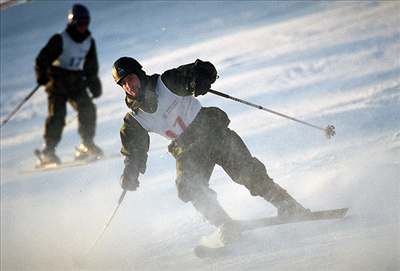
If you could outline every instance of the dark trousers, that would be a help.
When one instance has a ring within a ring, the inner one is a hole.
[[[172,142],[169,149],[176,159],[177,178],[176,182],[179,198],[185,202],[191,202],[196,209],[213,225],[218,226],[226,222],[231,220],[217,201],[216,192],[209,188],[209,181],[213,170],[216,164],[221,166],[234,182],[245,186],[253,196],[264,196],[273,191],[276,186],[272,179],[268,175],[265,166],[256,158],[252,156],[247,147],[237,133],[226,127],[221,127],[216,131],[209,131],[206,136],[199,136],[195,139],[189,142],[183,143],[178,139]],[[200,135],[199,132],[193,134]]]
[[[48,116],[45,123],[45,128],[44,137],[46,146],[53,148],[60,142],[63,129],[65,125],[65,120],[67,109],[67,102],[78,112],[78,131],[83,142],[92,142],[95,135],[96,123],[96,108],[91,99],[85,90],[83,90],[73,95],[60,94],[52,92],[48,93]]]

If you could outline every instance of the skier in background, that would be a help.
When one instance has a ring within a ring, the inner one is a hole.
[[[126,115],[120,133],[122,144],[121,153],[125,156],[123,173],[121,177],[121,185],[123,189],[134,191],[139,187],[139,173],[144,174],[146,169],[147,155],[149,148],[149,132],[155,132],[171,140],[168,150],[175,157],[177,173],[176,184],[179,198],[185,202],[190,202],[210,223],[218,228],[219,237],[224,244],[232,242],[240,237],[240,230],[218,202],[216,192],[209,188],[209,182],[213,169],[216,164],[220,165],[234,182],[245,186],[253,196],[260,196],[276,207],[279,216],[300,216],[309,212],[268,176],[266,169],[263,163],[252,155],[240,137],[228,127],[230,121],[226,113],[217,107],[202,107],[196,96],[206,94],[217,77],[217,72],[213,64],[198,59],[194,62],[174,69],[168,70],[161,74],[146,75],[140,63],[131,57],[121,57],[113,64],[112,73],[115,82],[122,87],[126,94],[125,101],[130,111]]]
[[[39,153],[39,166],[44,166],[50,164],[60,164],[61,162],[54,150],[61,139],[67,110],[65,103],[69,102],[78,113],[78,129],[81,139],[81,143],[76,151],[76,159],[87,159],[100,158],[104,152],[93,142],[96,126],[96,108],[91,98],[97,98],[102,95],[102,88],[98,73],[99,68],[95,42],[88,28],[90,21],[90,14],[88,9],[80,4],[74,4],[68,13],[68,23],[65,30],[52,36],[36,58],[35,70],[38,85],[44,85],[48,98],[48,116],[45,123],[44,140],[44,147]],[[91,97],[87,91],[87,87],[90,91]]]

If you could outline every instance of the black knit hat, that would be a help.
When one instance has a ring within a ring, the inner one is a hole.
[[[90,15],[89,11],[84,5],[80,4],[74,4],[70,10],[69,11],[67,17],[68,21],[68,25],[81,25],[79,24],[89,25],[90,21]]]

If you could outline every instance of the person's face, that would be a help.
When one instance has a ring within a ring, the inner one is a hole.
[[[81,19],[83,20],[79,20],[76,25],[76,28],[79,33],[84,34],[88,29],[89,23],[89,19]]]
[[[140,93],[141,83],[139,77],[135,74],[130,74],[125,77],[125,78],[121,80],[120,84],[126,93],[135,98],[137,98],[138,97]]]
[[[77,30],[80,34],[84,34],[88,28],[86,25],[77,25],[76,30],[77,28]]]

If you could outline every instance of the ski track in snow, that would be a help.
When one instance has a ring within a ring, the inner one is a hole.
[[[140,190],[128,194],[106,233],[87,259],[86,268],[80,269],[74,261],[83,255],[97,237],[116,204],[121,191],[118,182],[123,166],[122,159],[100,161],[91,165],[60,171],[24,175],[19,172],[34,165],[32,150],[42,143],[43,122],[46,115],[46,96],[37,93],[1,131],[1,270],[372,270],[400,270],[399,178],[400,174],[400,18],[400,4],[394,1],[364,2],[281,3],[263,2],[213,3],[213,7],[203,3],[162,3],[120,2],[105,9],[102,2],[86,2],[93,15],[93,32],[97,42],[104,94],[97,102],[98,112],[97,142],[110,154],[118,153],[120,147],[119,128],[126,110],[122,91],[115,86],[110,75],[112,61],[124,54],[139,58],[148,73],[159,72],[200,58],[214,62],[221,76],[212,88],[323,127],[334,124],[338,135],[330,140],[325,139],[321,132],[250,107],[209,94],[200,98],[204,106],[220,106],[230,115],[232,128],[242,136],[252,153],[266,164],[269,174],[306,206],[314,210],[331,208],[350,207],[349,216],[342,221],[315,222],[266,228],[247,233],[239,248],[222,257],[203,260],[197,259],[191,251],[199,239],[214,230],[191,207],[178,199],[174,182],[176,165],[167,151],[168,141],[152,134],[147,173],[142,176]],[[64,27],[64,17],[70,3],[41,3],[33,1],[1,11],[1,119],[5,118],[32,88],[33,74],[31,66],[38,51],[50,35]],[[211,187],[217,191],[222,204],[233,217],[246,219],[275,214],[274,208],[261,199],[252,197],[244,188],[230,181],[222,169],[217,166],[211,180]],[[66,127],[58,152],[63,160],[73,156],[73,147],[79,143],[76,120]],[[119,27],[121,21],[126,24],[143,22],[144,29]],[[34,15],[47,10],[49,23],[42,28],[43,20]],[[153,19],[149,20],[150,8],[157,4]],[[110,14],[119,16],[119,20],[108,20]],[[76,115],[69,107],[68,120]],[[21,21],[15,22],[15,14],[20,14]],[[31,19],[28,33],[25,20]],[[19,70],[27,75],[20,79]],[[131,10],[138,11],[132,19]]]

